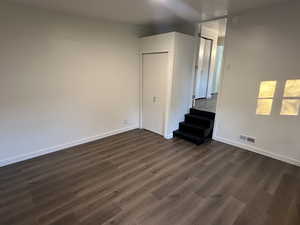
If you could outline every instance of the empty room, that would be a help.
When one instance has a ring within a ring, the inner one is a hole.
[[[0,4],[0,225],[300,225],[300,2],[296,0],[48,0],[3,0]]]

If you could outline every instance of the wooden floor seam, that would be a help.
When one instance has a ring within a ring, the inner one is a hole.
[[[199,146],[176,138],[167,140],[156,134],[143,130],[137,129],[99,140],[4,167],[0,169],[0,225],[162,225],[300,225],[300,168],[286,163],[215,141],[211,141]]]

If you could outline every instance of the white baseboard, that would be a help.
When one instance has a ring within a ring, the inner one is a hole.
[[[131,126],[112,131],[90,137],[85,138],[60,145],[42,149],[25,154],[10,158],[2,160],[0,160],[0,167],[1,167],[15,163],[30,159],[37,157],[54,152],[62,150],[79,145],[94,141],[110,136],[125,132],[131,130],[139,128],[139,125],[134,125],[132,126]]]
[[[225,138],[214,136],[213,139],[220,142],[241,148],[242,149],[248,150],[265,156],[279,160],[293,165],[298,166],[300,167],[300,161],[293,159],[292,158],[277,154],[271,152],[260,148],[245,144],[227,139]]]
[[[166,135],[163,137],[166,139],[172,139],[173,137],[173,133],[170,134]]]

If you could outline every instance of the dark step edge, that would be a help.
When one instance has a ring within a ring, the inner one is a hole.
[[[185,122],[189,124],[199,125],[197,124],[204,126],[208,128],[213,128],[214,124],[214,120],[213,119],[209,119],[202,117],[192,115],[188,114],[186,114],[185,117]],[[193,120],[196,122],[191,121],[187,121],[189,120]]]
[[[204,130],[206,130],[211,129],[202,125],[192,124],[193,123],[188,123],[184,121],[185,122],[181,122],[179,123],[180,125],[189,127],[193,129]]]
[[[213,129],[209,127],[199,126],[198,126],[194,124],[190,124],[185,122],[181,122],[179,125],[179,131],[185,132],[193,134],[195,134],[195,136],[204,137],[208,137],[210,134],[212,130]]]
[[[213,122],[215,120],[212,119],[197,115],[187,114],[185,116],[200,120],[209,121],[209,122]]]
[[[189,133],[184,132],[177,130],[173,132],[173,136],[176,137],[178,137],[189,141],[198,145],[199,145],[205,142],[206,140],[206,138],[202,138],[191,134]]]
[[[216,113],[207,111],[200,110],[192,108],[190,108],[190,114],[193,115],[198,115],[206,117],[211,119],[215,119],[215,117]]]

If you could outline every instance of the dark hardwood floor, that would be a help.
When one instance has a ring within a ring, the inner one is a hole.
[[[178,139],[166,140],[155,134],[141,130],[135,130],[94,142],[44,156],[0,169],[0,225],[7,225],[115,225],[119,224],[126,225],[300,225],[300,173],[299,168],[288,164],[217,142],[213,142],[198,146]]]

